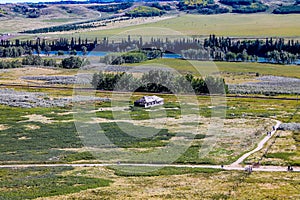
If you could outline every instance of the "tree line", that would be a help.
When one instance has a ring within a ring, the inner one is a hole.
[[[206,15],[210,14],[214,14],[227,13],[231,11],[229,9],[225,7],[223,7],[219,6],[221,5],[215,4],[214,0],[203,0],[201,1],[179,1],[179,3],[177,5],[177,9],[181,11],[184,11],[189,13],[193,13],[206,14]]]
[[[21,65],[20,61],[16,60],[12,61],[6,61],[0,60],[0,69],[5,69],[16,68],[20,68],[22,67],[22,63]]]
[[[280,6],[280,7],[275,9],[273,12],[275,14],[290,14],[294,13],[296,14],[300,13],[300,5],[289,5],[287,6]]]
[[[221,6],[218,4],[216,4],[214,0],[198,0],[200,1],[194,0],[181,0],[177,5],[178,10],[183,11],[185,11],[189,13],[210,14],[216,14],[232,12],[233,13],[251,13],[262,12],[266,11],[269,7],[258,0],[220,0],[219,2],[225,5],[227,5],[227,7]],[[226,8],[230,5],[231,9]]]
[[[214,36],[216,35],[210,35],[209,38],[204,40],[203,48],[207,50],[213,60],[239,61],[252,60],[257,60],[257,57],[262,57],[267,58],[272,60],[276,63],[281,63],[290,64],[294,63],[299,56],[298,54],[300,51],[300,44],[298,40],[294,40],[292,39],[287,41],[283,38],[275,39],[271,38],[267,38],[264,40],[255,39],[257,40],[233,40],[229,38],[219,37]],[[286,56],[281,56],[282,60],[272,57],[278,54],[272,54],[272,52],[278,52]]]
[[[71,38],[70,40],[65,38],[61,38],[57,40],[49,41],[42,39],[38,38],[35,40],[29,40],[21,41],[18,39],[14,41],[4,40],[0,40],[0,57],[19,57],[26,54],[31,55],[35,53],[39,55],[43,52],[48,55],[52,51],[58,51],[58,55],[64,55],[64,51],[68,51],[72,55],[76,55],[78,51],[82,51],[84,55],[89,51],[93,50],[97,44],[97,38],[93,41],[88,41],[88,39],[83,39],[79,38]]]
[[[137,78],[130,74],[124,72],[115,74],[116,73],[105,73],[101,72],[93,74],[93,78],[91,83],[95,89],[100,90],[106,90],[110,91],[114,90],[119,91],[133,91],[140,92],[163,93],[185,93],[208,94],[208,93],[215,94],[223,94],[228,91],[227,85],[225,84],[224,79],[210,76],[205,78],[197,78],[190,74],[183,76],[173,74],[169,72],[153,70],[143,74],[141,78]]]
[[[40,56],[36,55],[28,55],[26,56],[20,60],[15,60],[11,61],[7,60],[0,60],[0,69],[19,68],[23,67],[24,65],[37,66],[44,66],[59,67],[69,69],[74,69],[82,67],[84,65],[88,64],[88,61],[79,57],[73,56],[71,56],[67,58],[62,59],[60,63],[58,63],[55,59],[47,58],[41,58]]]
[[[41,33],[58,32],[76,30],[81,29],[96,28],[94,27],[106,26],[106,24],[111,22],[127,20],[130,19],[127,17],[110,16],[106,17],[101,17],[101,18],[72,23],[60,25],[48,27],[35,29],[22,31],[21,33],[34,34]]]
[[[99,11],[100,12],[113,12],[115,13],[119,11],[120,10],[124,10],[131,7],[134,4],[131,2],[126,2],[117,4],[99,5],[96,5],[88,7],[88,8]]]
[[[155,57],[157,53],[173,53],[180,54],[187,59],[207,60],[228,61],[245,61],[249,60],[253,61],[257,60],[257,57],[262,57],[267,58],[271,56],[270,52],[276,51],[281,52],[286,52],[290,58],[299,57],[300,47],[299,41],[294,39],[286,40],[282,38],[273,39],[275,38],[257,39],[253,40],[249,39],[240,40],[227,37],[219,37],[212,35],[205,39],[204,40],[196,37],[192,38],[185,38],[173,39],[151,38],[150,40],[144,41],[142,37],[132,39],[130,35],[128,37],[116,42],[105,37],[101,40],[95,39],[89,42],[88,39],[74,38],[69,39],[63,38],[56,40],[48,41],[44,39],[37,38],[35,41],[31,40],[23,41],[17,40],[13,41],[3,40],[0,41],[0,57],[18,57],[24,55],[32,55],[34,52],[39,55],[42,51],[46,54],[48,54],[52,51],[58,51],[59,56],[65,53],[62,51],[68,51],[70,55],[76,55],[77,51],[81,51],[84,55],[93,50],[96,51],[115,52],[123,53],[105,60],[114,60],[118,59],[122,63],[127,62],[124,60],[133,60],[139,56],[140,61],[144,59],[142,54],[137,54],[134,56],[127,59],[125,54],[123,52],[136,51],[134,52],[142,51],[145,49],[153,49],[147,52],[147,58],[151,56],[149,52]],[[274,59],[274,62],[279,63],[278,59]],[[287,59],[292,62],[295,59]]]

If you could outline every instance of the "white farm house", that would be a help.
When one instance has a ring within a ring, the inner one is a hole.
[[[145,107],[145,108],[161,105],[165,104],[164,103],[164,99],[157,96],[145,96],[136,101],[134,103],[135,106]]]

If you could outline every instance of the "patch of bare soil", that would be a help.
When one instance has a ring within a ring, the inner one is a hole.
[[[25,137],[27,136],[23,136],[17,139],[20,140],[28,140],[32,138],[29,138]]]
[[[21,122],[39,122],[45,124],[50,124],[54,122],[54,121],[49,118],[46,117],[41,115],[33,114],[31,115],[22,116],[25,118],[28,118],[28,120],[20,121]]]
[[[25,129],[28,130],[35,130],[40,129],[40,126],[35,125],[31,124],[27,124],[26,126],[25,124]]]
[[[0,124],[0,131],[6,130],[10,128],[9,126],[2,124]]]
[[[21,77],[26,76],[31,76],[50,75],[54,75],[62,73],[62,71],[60,70],[46,68],[30,67],[24,67],[26,68],[22,68],[8,69],[1,73],[2,79],[1,77],[0,83],[13,84],[25,84],[29,83],[29,81],[22,79],[21,78]],[[38,81],[34,81],[36,82],[31,81],[30,83],[37,83],[37,84],[42,83],[44,82]]]
[[[59,116],[63,116],[73,114],[77,113],[76,112],[70,111],[71,112],[58,113],[56,114]]]

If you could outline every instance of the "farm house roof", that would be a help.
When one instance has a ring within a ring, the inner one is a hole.
[[[163,98],[161,98],[157,96],[145,96],[136,101],[137,102],[143,102],[147,103],[155,101],[163,101]]]

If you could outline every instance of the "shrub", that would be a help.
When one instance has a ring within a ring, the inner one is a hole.
[[[117,53],[110,54],[105,56],[103,59],[103,61],[107,64],[119,65],[125,63],[139,63],[147,60],[148,59],[145,53],[138,51],[134,52],[129,52],[121,54]]]
[[[0,61],[0,69],[5,69],[14,68],[18,68],[22,67],[21,63],[20,62],[16,60],[17,61],[8,62],[10,61],[5,62],[7,61]]]
[[[84,60],[79,57],[77,57],[71,56],[71,57],[63,59],[61,64],[62,68],[72,69],[79,68],[83,65],[84,61]]]
[[[261,3],[252,3],[251,5],[239,6],[235,6],[233,10],[232,11],[232,12],[237,13],[250,13],[265,12],[268,8],[268,6]]]
[[[287,14],[296,13],[300,13],[300,5],[293,5],[291,6],[282,6],[278,8],[273,11],[274,14]]]
[[[91,6],[88,8],[102,12],[117,12],[117,11],[126,9],[131,7],[134,4],[131,2],[128,2],[124,3],[117,4],[103,5]]]
[[[157,8],[145,6],[140,6],[126,13],[126,16],[135,17],[145,17],[160,16],[166,13],[164,12],[166,11],[163,11]]]
[[[22,64],[25,65],[42,65],[42,58],[40,56],[36,55],[30,55],[26,56],[26,57],[22,59]]]
[[[220,0],[219,2],[223,4],[230,5],[230,6],[237,5],[250,5],[258,0]]]

